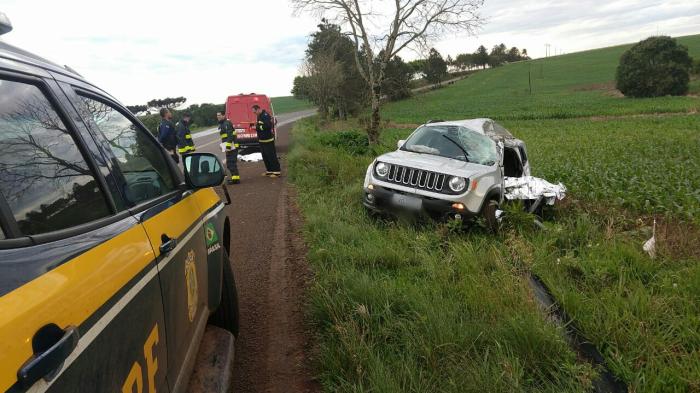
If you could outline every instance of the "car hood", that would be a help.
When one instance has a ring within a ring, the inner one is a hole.
[[[378,161],[420,169],[443,173],[455,176],[469,177],[493,170],[493,167],[472,163],[462,161],[444,157],[401,150],[399,150],[385,154],[377,158]]]

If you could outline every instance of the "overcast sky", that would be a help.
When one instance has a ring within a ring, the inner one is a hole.
[[[10,17],[15,29],[1,39],[62,64],[67,64],[126,104],[142,104],[150,99],[168,96],[186,96],[189,103],[224,102],[226,96],[243,92],[258,92],[274,96],[289,95],[310,34],[319,20],[310,16],[294,17],[288,0],[199,0],[195,1],[125,0],[106,1],[84,0],[1,0],[0,10]],[[657,33],[675,36],[700,33],[700,0],[487,0],[481,15],[488,20],[477,36],[450,35],[435,45],[445,55],[474,51],[480,43],[488,47],[501,43],[526,49],[533,58],[543,56],[546,42],[551,45],[551,52],[559,51],[570,52],[637,41]],[[401,56],[408,59],[417,57],[416,53],[408,51]]]

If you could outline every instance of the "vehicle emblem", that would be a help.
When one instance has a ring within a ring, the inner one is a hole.
[[[211,246],[219,241],[217,232],[213,223],[207,223],[205,227],[205,235],[208,248],[210,246]]]
[[[188,314],[189,322],[193,321],[197,310],[198,296],[198,286],[195,259],[195,253],[192,249],[188,254],[185,263],[185,277],[187,288]]]

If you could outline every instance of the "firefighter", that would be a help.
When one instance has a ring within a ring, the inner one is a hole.
[[[191,133],[189,127],[191,120],[191,113],[185,112],[181,121],[178,122],[176,126],[177,139],[178,143],[178,152],[182,155],[188,154],[194,152],[195,148]]]
[[[256,130],[264,163],[267,171],[262,175],[274,178],[281,176],[281,171],[275,147],[275,138],[272,132],[273,124],[273,120],[269,113],[263,109],[258,105],[253,105],[253,111],[257,116]]]
[[[161,108],[160,110],[161,122],[158,129],[158,137],[159,141],[167,151],[171,153],[171,156],[176,163],[179,163],[179,157],[177,151],[177,138],[175,126],[172,122],[172,112],[166,108]]]
[[[231,122],[226,117],[225,113],[222,111],[217,111],[217,119],[219,123],[219,127],[218,127],[222,143],[225,147],[226,159],[226,164],[230,173],[230,177],[227,182],[229,184],[240,184],[240,177],[237,165],[238,151],[239,145],[237,142],[236,132]]]

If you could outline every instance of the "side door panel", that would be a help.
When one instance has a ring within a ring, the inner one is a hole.
[[[206,269],[206,261],[207,253],[199,206],[194,195],[186,192],[144,213],[141,220],[157,254],[157,264],[161,282],[168,343],[168,380],[172,391],[181,391],[189,376],[196,352],[209,315],[207,304],[208,273]],[[161,246],[172,238],[177,242],[175,248],[168,252],[160,251]]]
[[[18,369],[32,356],[32,338],[40,328],[52,323],[62,328],[77,327],[80,337],[78,345],[53,380],[37,382],[30,391],[73,392],[121,391],[134,362],[143,363],[141,378],[160,391],[167,391],[166,375],[167,357],[165,341],[165,326],[153,249],[142,227],[132,217],[96,232],[90,242],[93,247],[62,263],[62,256],[73,255],[77,247],[84,246],[86,239],[68,239],[48,247],[43,245],[17,250],[0,250],[0,260],[13,261],[16,267],[36,261],[45,261],[58,267],[44,266],[48,271],[0,298],[0,335],[3,339],[0,348],[0,390],[24,391],[16,381]],[[155,336],[146,352],[144,348],[151,334]],[[123,231],[108,239],[111,231]],[[145,356],[149,356],[151,367],[146,366]]]
[[[165,322],[154,251],[143,227],[127,212],[118,213],[112,204],[103,218],[81,221],[83,217],[91,217],[90,209],[96,205],[81,204],[85,196],[107,191],[102,177],[96,176],[95,169],[84,161],[93,162],[76,130],[76,120],[65,105],[56,105],[61,94],[53,80],[16,80],[12,83],[24,84],[23,88],[3,95],[6,101],[0,109],[7,110],[21,94],[26,94],[10,115],[1,116],[0,129],[6,144],[2,157],[13,165],[2,167],[3,193],[17,186],[10,181],[17,174],[3,173],[9,166],[23,172],[41,162],[46,166],[35,172],[53,180],[50,170],[62,174],[61,182],[67,186],[66,196],[53,201],[47,187],[29,190],[26,194],[45,198],[32,207],[33,215],[18,213],[25,222],[36,220],[53,225],[60,222],[48,221],[47,217],[60,217],[76,224],[37,231],[8,241],[22,240],[21,247],[0,247],[0,392],[48,391],[73,392],[131,391],[126,383],[131,375],[142,380],[145,391],[166,391],[167,349],[165,342]],[[35,350],[47,325],[64,330],[75,329],[78,337],[75,346],[55,372],[29,387],[18,382],[18,371],[43,349]],[[97,182],[80,185],[72,180],[73,172],[97,178]],[[13,154],[29,150],[38,152],[35,160],[17,160]],[[142,364],[140,377],[133,371],[135,362]],[[67,162],[67,151],[80,151]],[[26,95],[38,86],[43,94]],[[77,206],[71,210],[64,209],[66,205]],[[1,74],[0,82],[7,81]]]

